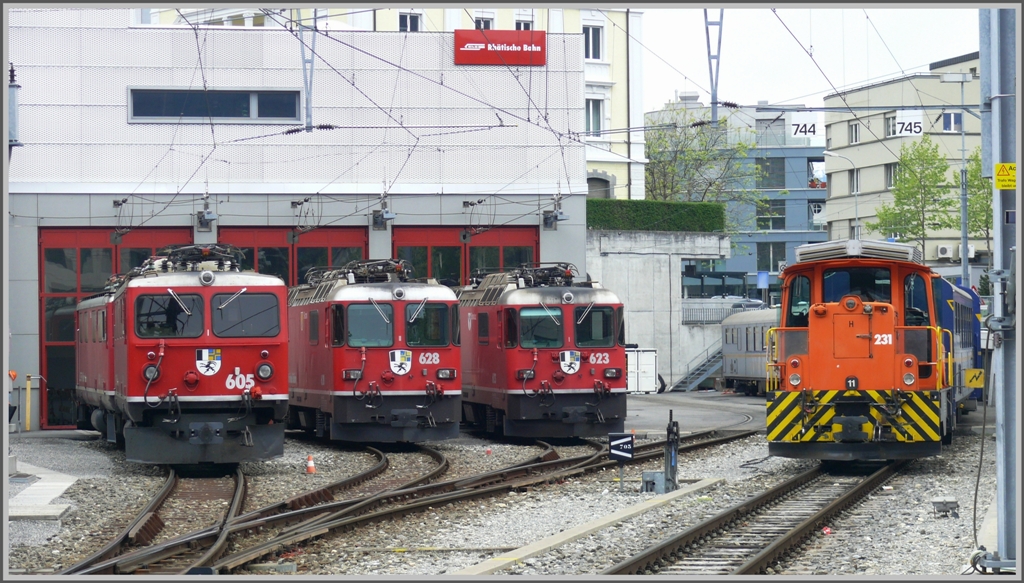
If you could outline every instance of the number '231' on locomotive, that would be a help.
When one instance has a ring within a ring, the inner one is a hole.
[[[458,304],[454,291],[434,281],[419,282],[409,279],[411,268],[403,261],[381,259],[350,262],[341,268],[313,268],[306,273],[307,283],[289,290],[289,324],[292,341],[290,373],[289,426],[332,440],[356,442],[423,442],[459,437],[461,382],[459,375]]]
[[[882,459],[909,459],[939,454],[942,445],[951,443],[959,406],[972,395],[965,378],[980,376],[980,298],[969,289],[954,286],[922,263],[916,246],[881,241],[848,240],[803,245],[796,248],[797,262],[784,270],[781,324],[768,332],[767,438],[770,456],[835,460]]]
[[[79,427],[93,426],[112,442],[123,442],[129,462],[181,465],[269,460],[283,455],[287,394],[284,375],[288,357],[287,328],[281,323],[286,287],[280,277],[239,270],[241,251],[229,245],[193,245],[170,248],[165,255],[151,257],[127,274],[112,276],[104,292],[82,301],[77,308],[76,369],[76,396]]]
[[[574,266],[561,263],[546,267],[527,267],[486,275],[475,288],[459,289],[462,318],[463,418],[472,428],[511,436],[541,438],[576,437],[596,437],[623,430],[626,407],[626,390],[623,305],[614,293],[594,283],[573,284]]]

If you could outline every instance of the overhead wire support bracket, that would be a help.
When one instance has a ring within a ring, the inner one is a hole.
[[[319,14],[319,9],[313,9],[313,27],[306,26],[300,18],[292,19],[298,23],[297,31],[300,41],[301,56],[303,65],[303,79],[305,94],[305,131],[310,133],[313,129],[311,112],[312,94],[312,81],[316,51],[317,25]],[[310,48],[307,57],[307,39],[311,35],[311,40],[308,44]],[[302,9],[292,9],[300,11]]]

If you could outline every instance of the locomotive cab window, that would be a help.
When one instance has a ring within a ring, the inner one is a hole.
[[[280,325],[278,298],[274,294],[258,293],[247,293],[243,289],[243,293],[226,293],[213,295],[211,300],[212,324],[213,334],[219,337],[273,337],[279,335]]]
[[[924,278],[919,274],[915,273],[907,276],[904,282],[904,325],[909,326],[928,326],[930,322],[929,310],[927,294],[927,287]]]
[[[408,346],[425,346],[432,347],[448,345],[448,331],[449,313],[447,305],[438,303],[408,303],[406,307],[406,333]]]
[[[477,318],[478,330],[478,343],[482,345],[487,345],[489,342],[489,318],[487,313],[480,313]]]
[[[308,313],[309,324],[308,328],[309,340],[309,344],[314,346],[318,344],[319,330],[319,314],[318,310],[314,309]]]
[[[615,343],[613,308],[609,307],[600,307],[580,306],[575,308],[574,312],[576,345],[580,347],[613,347]]]
[[[539,307],[537,308],[523,308],[520,313],[520,343],[523,348],[560,348],[563,344],[563,339],[561,311],[557,308],[547,307]]]
[[[786,327],[808,327],[808,311],[811,299],[811,292],[810,279],[806,276],[794,276],[789,285],[789,299],[786,322]]]
[[[504,317],[505,326],[505,341],[504,346],[507,348],[516,348],[518,344],[518,320],[516,316],[516,312],[514,308],[508,308],[504,310],[505,318]]]
[[[846,295],[858,295],[862,301],[875,302],[891,302],[891,287],[890,272],[889,268],[865,267],[840,268],[826,269],[823,275],[823,302],[837,302]]]
[[[331,306],[331,316],[332,346],[343,346],[345,339],[344,316],[344,306],[335,304]]]
[[[619,346],[625,346],[625,336],[624,313],[624,308],[620,306],[621,307],[616,308],[616,325],[618,333],[617,334],[617,342]]]
[[[384,347],[393,345],[393,305],[386,303],[373,303],[371,304],[351,304],[348,309],[348,343],[350,347]]]
[[[141,295],[136,298],[135,307],[135,330],[138,337],[171,338],[177,337],[194,338],[201,336],[204,330],[204,303],[201,296],[193,294],[179,294],[175,297],[169,294],[159,294],[157,295]]]

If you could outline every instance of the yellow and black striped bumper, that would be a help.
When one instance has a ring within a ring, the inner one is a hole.
[[[771,443],[811,443],[866,442],[870,441],[912,443],[939,442],[942,434],[941,417],[942,391],[849,390],[845,391],[772,391],[767,396],[767,440]],[[850,426],[857,426],[859,431],[854,433],[850,431]]]

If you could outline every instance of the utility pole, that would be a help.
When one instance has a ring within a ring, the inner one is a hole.
[[[967,188],[967,172],[965,154],[965,112],[964,85],[972,79],[971,73],[948,73],[942,75],[940,81],[944,83],[959,83],[961,88],[961,147],[962,161],[960,175],[961,205],[961,248],[960,255],[962,271],[961,285],[967,288],[971,286],[968,263],[968,211]]]
[[[712,126],[717,128],[718,122],[717,112],[718,98],[717,91],[719,67],[720,63],[720,51],[722,35],[721,27],[724,13],[724,9],[719,9],[719,16],[717,21],[709,21],[708,16],[708,10],[704,8],[705,27],[708,52],[708,58],[711,87],[711,122]],[[717,48],[715,53],[712,53],[710,35],[710,27],[718,26],[717,37]]]
[[[1016,190],[1000,190],[997,182],[993,185],[994,243],[994,269],[988,273],[994,285],[993,310],[985,322],[994,340],[992,364],[987,383],[991,391],[989,399],[996,409],[996,469],[997,549],[988,549],[977,563],[998,573],[1001,569],[1016,569],[1017,527],[1017,434],[1018,428],[1016,318]],[[993,176],[995,163],[1016,163],[1016,113],[1017,82],[1016,9],[979,9],[982,128],[982,176]]]

